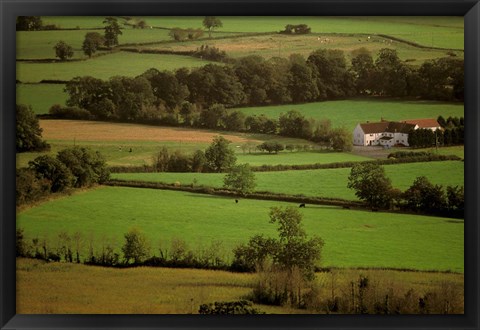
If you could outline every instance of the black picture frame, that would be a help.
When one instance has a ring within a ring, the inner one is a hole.
[[[330,329],[350,328],[367,329],[379,328],[394,329],[412,328],[439,329],[479,329],[480,319],[478,266],[480,262],[479,255],[479,183],[480,129],[479,111],[480,91],[479,85],[480,37],[480,3],[472,0],[412,0],[406,1],[392,0],[340,0],[336,1],[306,0],[297,1],[289,0],[270,1],[236,0],[145,0],[141,1],[127,0],[108,1],[50,0],[22,1],[0,0],[1,41],[0,52],[1,71],[0,146],[0,213],[0,325],[1,329],[169,329],[228,329],[232,328],[285,329],[321,328]],[[326,16],[330,15],[353,16],[393,15],[398,16],[464,16],[465,24],[465,181],[466,197],[465,230],[465,315],[360,316],[356,315],[287,315],[239,316],[158,315],[16,315],[15,308],[16,291],[15,278],[15,113],[15,18],[20,15],[46,15],[57,16],[80,15],[150,15],[202,16],[206,15],[265,16]]]

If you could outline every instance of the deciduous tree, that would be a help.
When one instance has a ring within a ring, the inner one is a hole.
[[[350,174],[348,178],[348,183],[347,187],[355,190],[355,195],[361,200],[365,201],[370,207],[377,208],[388,208],[391,203],[392,197],[390,194],[392,187],[390,179],[386,177],[384,168],[377,164],[367,163],[361,163],[353,165]]]
[[[125,241],[122,247],[122,251],[124,255],[125,262],[128,264],[132,259],[134,264],[138,264],[144,261],[148,257],[150,249],[150,245],[147,238],[143,232],[136,228],[132,228],[124,235]]]
[[[59,41],[54,47],[56,57],[60,58],[60,60],[64,61],[69,58],[73,57],[74,53],[73,48],[69,45],[63,41]]]
[[[104,35],[105,43],[104,41],[105,46],[110,47],[110,48],[114,46],[118,45],[118,36],[123,34],[118,23],[117,19],[113,17],[106,17],[103,23],[106,24],[104,28]]]
[[[230,172],[224,177],[224,186],[228,188],[234,189],[243,195],[253,192],[256,185],[254,172],[250,168],[249,164],[241,164],[235,166],[231,168]]]
[[[209,34],[209,38],[211,38],[211,32],[217,28],[224,26],[220,19],[214,16],[206,16],[203,21],[203,26],[208,30]]]
[[[17,152],[35,151],[39,151],[44,150],[49,148],[49,146],[46,142],[42,140],[42,130],[40,127],[38,119],[30,106],[20,104],[16,104],[16,148]]]
[[[97,32],[88,32],[85,36],[85,38],[82,45],[82,49],[84,52],[84,54],[90,57],[97,51],[99,47],[105,43],[105,40],[103,36]]]
[[[230,169],[234,165],[236,161],[236,157],[233,149],[228,144],[232,143],[221,136],[216,136],[210,146],[205,151],[206,164],[211,171],[218,172],[223,172]]]

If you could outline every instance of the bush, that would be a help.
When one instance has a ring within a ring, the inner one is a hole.
[[[51,183],[48,179],[42,178],[38,178],[35,171],[33,169],[21,168],[16,170],[16,205],[18,206],[39,200],[43,196],[49,193],[51,189]]]
[[[254,308],[253,307],[251,301],[241,300],[240,301],[228,302],[215,302],[212,304],[204,304],[199,307],[199,314],[213,314],[217,315],[232,314],[265,314]]]
[[[227,59],[227,55],[225,51],[221,51],[220,49],[213,46],[206,45],[202,45],[198,48],[197,48],[193,55],[194,56],[202,59],[221,62],[226,60]]]
[[[62,191],[70,187],[72,187],[75,181],[75,177],[73,176],[71,171],[59,160],[47,155],[43,155],[45,156],[40,156],[29,162],[30,169],[34,170],[38,179],[44,179],[48,180],[51,186],[50,192],[57,192]]]
[[[74,186],[79,187],[90,186],[97,183],[101,184],[108,180],[110,175],[108,168],[107,168],[105,159],[98,151],[94,152],[87,148],[81,147],[74,147],[72,148],[64,149],[58,152],[57,159],[63,163],[71,172],[75,178]]]
[[[125,262],[128,264],[132,259],[134,264],[139,264],[146,260],[149,254],[150,245],[144,233],[135,228],[132,228],[124,235],[125,241],[124,245],[122,247],[122,253],[123,251]]]
[[[48,150],[50,147],[46,142],[42,140],[42,129],[40,128],[38,119],[30,106],[16,104],[16,152],[37,151],[41,151]]]
[[[293,25],[290,24],[286,25],[284,30],[279,33],[288,34],[307,34],[311,33],[311,28],[307,26],[309,25],[303,24]]]
[[[93,119],[93,116],[89,111],[75,106],[71,107],[62,107],[61,105],[55,104],[49,110],[49,114],[51,114],[54,118],[61,119],[69,119],[88,120]]]
[[[411,151],[396,151],[398,152],[390,153],[387,158],[389,159],[392,158],[410,158],[421,157],[432,156],[432,153],[424,151],[417,152]]]

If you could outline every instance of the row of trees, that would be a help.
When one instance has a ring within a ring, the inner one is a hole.
[[[437,121],[444,130],[439,130],[433,131],[429,129],[420,129],[409,131],[408,141],[410,147],[419,148],[437,146],[464,145],[464,117],[453,117],[449,116],[446,120],[443,116],[438,116]]]
[[[220,136],[216,136],[208,148],[204,151],[198,150],[190,156],[182,153],[178,150],[172,153],[164,146],[153,158],[153,164],[155,171],[160,172],[225,172],[229,170],[235,165],[236,159],[235,152],[230,146],[231,142]]]
[[[463,100],[463,60],[451,58],[425,62],[441,71],[433,77],[429,76],[429,71],[421,70],[425,64],[419,69],[409,67],[399,59],[395,49],[381,49],[377,59],[373,61],[372,55],[364,50],[352,58],[352,68],[348,68],[343,51],[322,49],[311,53],[307,59],[299,55],[292,55],[289,59],[277,58],[266,60],[259,56],[250,56],[239,59],[231,66],[209,64],[203,67],[191,69],[183,68],[173,72],[151,69],[136,78],[117,77],[117,79],[138,79],[143,77],[149,81],[151,92],[155,98],[151,102],[144,105],[164,106],[167,112],[179,112],[185,101],[201,109],[220,104],[228,108],[237,106],[299,103],[335,99],[360,95],[405,96],[421,96],[431,99],[454,99]],[[83,94],[93,94],[86,97],[97,100],[117,98],[116,91],[106,92],[104,85],[109,83],[90,77],[77,77],[68,83],[67,91],[70,95],[69,104],[89,108],[89,104],[77,104],[71,90],[72,85]],[[442,97],[431,97],[425,93],[436,90]]]
[[[409,188],[403,192],[392,187],[391,180],[386,176],[384,168],[378,164],[370,163],[360,163],[354,165],[351,170],[348,180],[348,188],[355,190],[355,195],[361,200],[365,201],[368,205],[374,209],[391,209],[396,207],[412,211],[433,214],[448,215],[462,218],[464,213],[464,186],[447,186],[445,190],[442,185],[434,185],[425,176],[417,177]]]
[[[443,130],[439,130],[433,131],[429,129],[421,129],[413,130],[409,132],[408,139],[409,146],[413,148],[420,148],[437,146],[438,147],[443,146],[460,145],[464,145],[464,126],[449,128]]]
[[[65,108],[55,104],[50,110],[51,114],[66,117],[71,113],[70,117],[76,119],[80,116],[103,120],[116,120],[138,122],[147,122],[222,130],[270,134],[279,134],[285,136],[308,139],[336,150],[349,150],[351,146],[351,133],[342,127],[333,129],[330,121],[326,119],[318,121],[306,118],[300,112],[293,110],[281,115],[278,120],[261,115],[245,116],[241,111],[228,111],[223,104],[215,103],[207,108],[184,100],[193,86],[189,88],[179,82],[175,75],[167,71],[159,71],[155,69],[151,69],[140,76],[135,78],[121,77],[114,77],[106,81],[91,77],[77,77],[68,82],[65,89],[69,95],[67,103],[71,108]],[[207,81],[220,72],[231,69],[214,65],[207,65],[206,67],[190,73],[198,83],[199,89]],[[225,92],[221,77],[215,87]],[[228,102],[228,94],[223,93],[224,98],[218,101]],[[204,99],[208,92],[198,92]],[[87,110],[86,115],[81,109]]]
[[[82,147],[76,147],[60,150],[55,157],[47,155],[40,156],[29,162],[28,168],[19,168],[16,172],[16,200],[17,206],[35,201],[51,193],[61,192],[71,188],[79,188],[102,183],[109,179],[109,172],[105,160],[101,154]]]

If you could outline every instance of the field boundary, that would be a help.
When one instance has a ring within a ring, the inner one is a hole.
[[[328,163],[301,164],[297,165],[286,165],[282,164],[276,165],[267,165],[251,166],[252,171],[259,172],[272,172],[277,171],[300,170],[334,169],[339,168],[350,168],[359,163],[385,165],[389,165],[424,162],[445,161],[461,161],[462,159],[455,155],[429,155],[420,157],[398,158],[382,159],[359,161],[338,162]],[[157,172],[154,166],[143,165],[141,166],[111,166],[109,168],[112,173],[153,173]]]
[[[362,202],[335,198],[321,197],[311,197],[296,195],[290,195],[267,192],[257,192],[244,195],[234,191],[223,188],[218,188],[202,186],[185,186],[187,185],[170,184],[159,182],[153,182],[133,180],[111,179],[103,184],[107,186],[139,188],[182,191],[203,194],[237,198],[264,200],[271,200],[298,203],[306,203],[310,204],[336,206],[348,208],[369,208]]]

